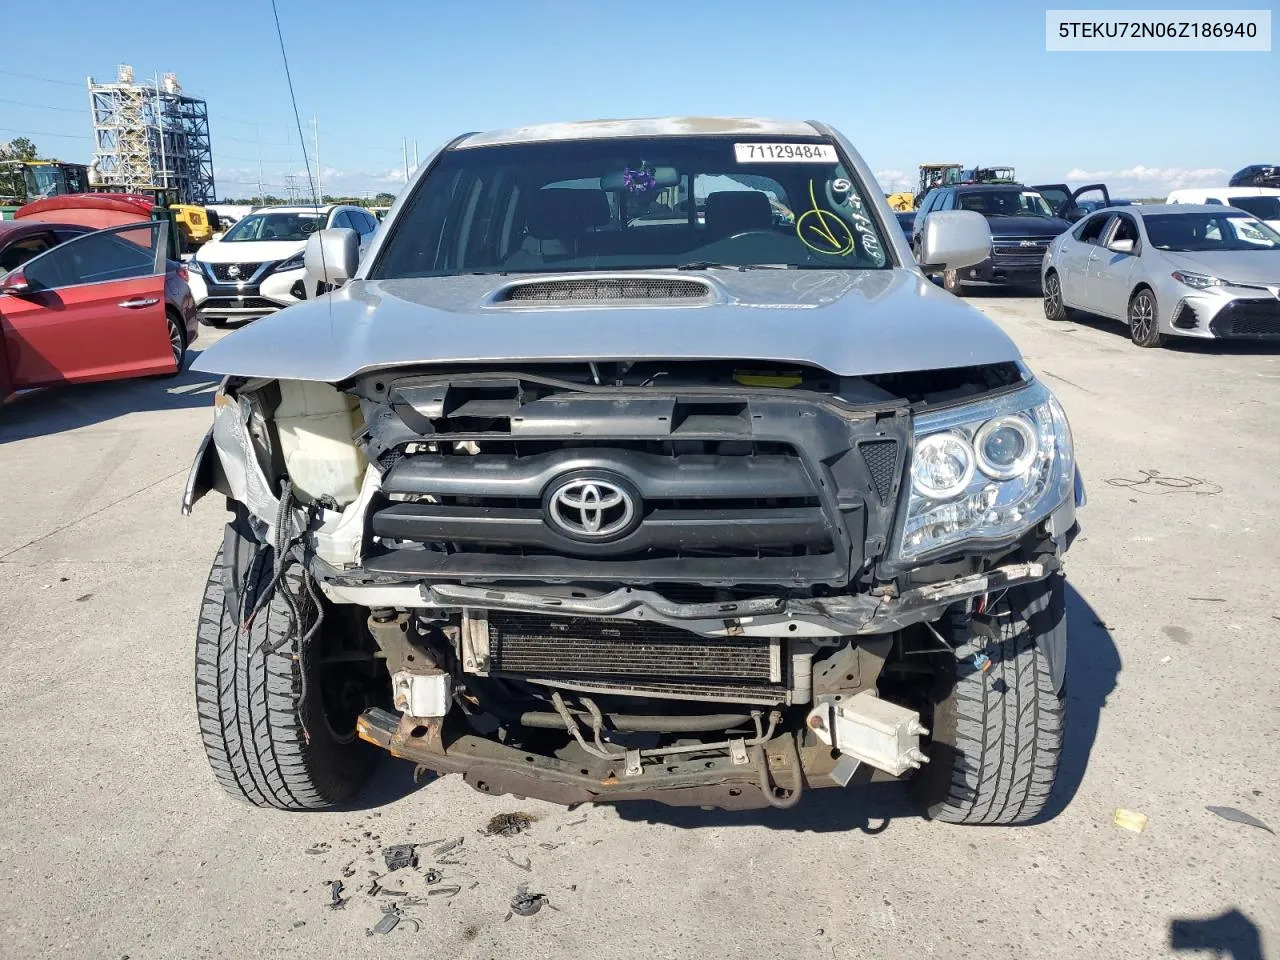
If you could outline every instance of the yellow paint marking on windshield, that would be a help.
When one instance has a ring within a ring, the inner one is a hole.
[[[799,239],[810,249],[817,253],[825,255],[848,256],[855,251],[855,240],[851,229],[837,214],[819,207],[816,200],[814,181],[810,179],[809,188],[811,208],[803,213],[796,221],[796,232]],[[815,241],[806,237],[806,231],[810,231],[820,239]],[[837,230],[843,232],[843,238],[837,236]]]

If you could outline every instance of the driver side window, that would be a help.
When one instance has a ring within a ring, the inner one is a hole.
[[[1110,214],[1099,214],[1088,218],[1079,225],[1072,233],[1073,237],[1079,242],[1089,244],[1095,244],[1099,243],[1104,227],[1110,218]]]
[[[157,272],[159,237],[164,224],[147,222],[91,233],[56,247],[28,262],[22,270],[26,278],[34,289],[52,289],[69,286],[140,278]]]
[[[1123,241],[1131,241],[1136,249],[1140,239],[1136,223],[1131,217],[1120,215],[1117,219],[1117,223],[1111,235],[1110,242]]]

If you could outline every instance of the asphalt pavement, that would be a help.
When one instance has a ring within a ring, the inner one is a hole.
[[[1089,495],[1081,536],[1069,556],[1069,722],[1060,787],[1044,823],[1022,828],[963,828],[923,820],[899,785],[815,793],[793,811],[726,813],[643,805],[566,808],[475,793],[454,777],[415,785],[407,762],[385,760],[377,780],[346,810],[301,815],[256,809],[223,795],[206,767],[193,708],[193,644],[197,607],[225,514],[214,496],[183,519],[177,505],[191,455],[210,421],[213,379],[199,374],[27,395],[0,412],[0,958],[122,958],[430,956],[551,958],[640,957],[1229,957],[1240,960],[1280,956],[1280,835],[1280,688],[1275,667],[1280,627],[1280,350],[1217,343],[1139,350],[1118,323],[1044,321],[1038,299],[993,295],[971,298],[1008,331],[1069,412]],[[390,933],[372,933],[391,897],[368,893],[376,872],[382,887],[418,898]],[[421,843],[419,866],[388,874],[381,850],[392,843]],[[528,813],[532,826],[510,837],[483,832],[493,816]],[[518,884],[546,898],[534,916],[507,915]],[[1147,817],[1142,833],[1115,825],[1117,808]],[[344,907],[330,908],[332,880],[343,880]]]

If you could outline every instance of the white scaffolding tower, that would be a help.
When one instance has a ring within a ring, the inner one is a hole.
[[[183,95],[175,74],[170,73],[151,81],[135,82],[133,67],[121,64],[115,83],[95,83],[91,76],[88,80],[95,146],[89,177],[94,185],[128,192],[167,191],[172,202],[203,204],[216,200],[207,109],[205,101]]]

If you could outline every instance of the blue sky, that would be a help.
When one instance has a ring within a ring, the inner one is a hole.
[[[278,0],[303,120],[318,117],[326,192],[395,189],[403,182],[401,139],[417,140],[421,156],[458,133],[554,120],[677,114],[754,115],[827,119],[849,135],[888,190],[905,185],[921,160],[1013,164],[1026,182],[1106,178],[1122,195],[1157,196],[1174,187],[1219,183],[1244,164],[1280,161],[1276,124],[1280,53],[1048,53],[1044,51],[1045,6],[1020,0],[895,3],[805,0]],[[101,28],[101,2],[58,0],[56,40],[42,44],[38,30],[4,44],[0,56],[0,140],[27,133],[48,153],[86,162],[93,150],[84,78],[113,79],[117,63],[131,63],[139,77],[175,70],[186,92],[208,99],[219,194],[247,195],[255,189],[260,145],[264,181],[276,185],[304,170],[268,0],[231,0],[181,7],[168,0],[121,0],[125,30]]]

